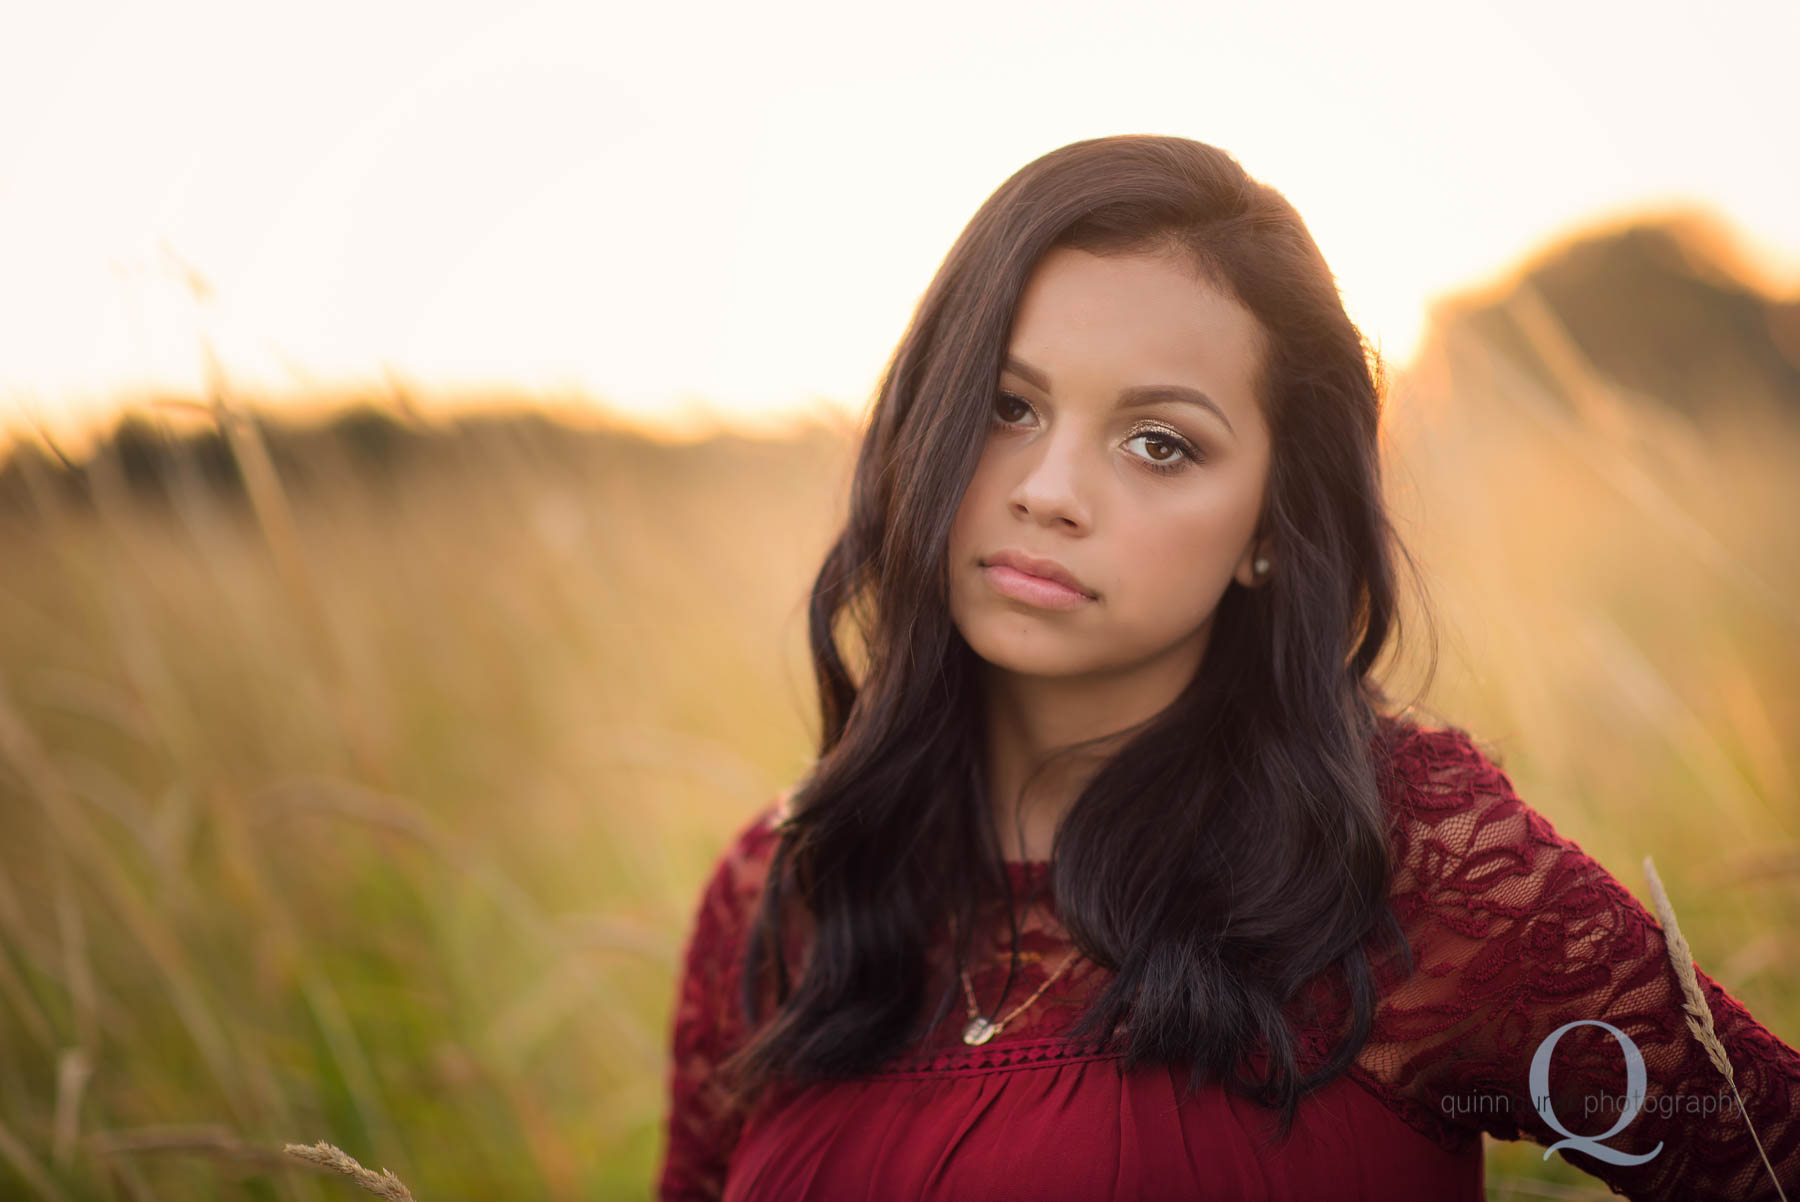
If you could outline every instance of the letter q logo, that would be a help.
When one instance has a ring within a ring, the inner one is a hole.
[[[1529,1084],[1535,1107],[1546,1123],[1566,1137],[1545,1149],[1544,1159],[1554,1151],[1570,1145],[1610,1164],[1631,1165],[1645,1163],[1661,1152],[1663,1145],[1661,1141],[1649,1152],[1637,1155],[1622,1152],[1598,1142],[1618,1133],[1634,1118],[1644,1100],[1647,1074],[1641,1054],[1629,1036],[1612,1025],[1600,1020],[1582,1019],[1563,1024],[1544,1039],[1534,1054],[1529,1071]],[[1627,1071],[1627,1097],[1630,1107],[1621,1111],[1619,1119],[1609,1130],[1594,1136],[1583,1136],[1570,1131],[1560,1123],[1553,1110],[1549,1094],[1549,1070],[1552,1051],[1563,1034],[1572,1028],[1585,1025],[1602,1027],[1618,1041],[1625,1055]]]

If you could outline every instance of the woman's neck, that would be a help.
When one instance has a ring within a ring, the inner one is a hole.
[[[1018,691],[1009,691],[1002,702],[989,706],[986,733],[986,782],[990,811],[1003,856],[1006,861],[1047,861],[1050,857],[1053,840],[1066,813],[1108,756],[1114,753],[1132,732],[1118,729],[1117,710],[1097,703],[1094,694],[1082,696],[1078,690],[1029,689],[1033,704],[1022,704]],[[1072,751],[1064,750],[1089,738],[1100,740]]]

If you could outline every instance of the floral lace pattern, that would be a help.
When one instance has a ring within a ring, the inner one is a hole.
[[[1627,1119],[1598,1144],[1629,1156],[1656,1153],[1641,1164],[1620,1164],[1575,1145],[1560,1150],[1571,1162],[1632,1199],[1775,1199],[1778,1195],[1723,1077],[1684,1023],[1680,986],[1656,919],[1620,882],[1519,798],[1506,774],[1460,729],[1412,731],[1394,749],[1396,866],[1389,897],[1415,952],[1414,973],[1402,981],[1390,964],[1372,1036],[1350,1071],[1418,1129],[1446,1141],[1474,1132],[1553,1145],[1568,1132],[1599,1137]],[[1747,1109],[1782,1184],[1800,1183],[1800,1054],[1769,1031],[1703,970],[1696,970]],[[1546,1115],[1528,1076],[1537,1049],[1568,1022],[1613,1025],[1636,1046],[1646,1072],[1633,1109],[1625,1046],[1602,1028],[1586,1024],[1569,1029],[1550,1047]]]
[[[1778,1197],[1722,1076],[1684,1024],[1679,987],[1655,919],[1618,881],[1517,797],[1506,774],[1461,730],[1396,726],[1387,763],[1394,869],[1388,896],[1415,957],[1410,976],[1391,953],[1374,958],[1381,994],[1373,1032],[1347,1073],[1409,1125],[1451,1150],[1488,1135],[1552,1145],[1569,1133],[1595,1137],[1597,1145],[1566,1145],[1558,1152],[1617,1191],[1637,1199],[1773,1199]],[[658,1198],[721,1198],[730,1156],[745,1121],[713,1079],[712,1069],[746,1037],[737,1004],[744,941],[789,795],[784,794],[736,833],[705,886],[686,946],[673,1026],[667,1137]],[[934,988],[956,989],[950,1018],[915,1050],[884,1067],[884,1074],[987,1073],[1018,1065],[1092,1059],[1092,1051],[1060,1043],[1107,974],[1082,957],[988,1044],[968,1048],[958,1037],[967,1016],[961,987],[943,945],[934,950]],[[1698,972],[1749,1114],[1783,1185],[1800,1181],[1800,1054],[1762,1026],[1709,975]],[[1020,965],[1004,1001],[1012,939],[1005,898],[994,898],[978,916],[969,975],[982,1014],[1008,1013],[1045,979],[1071,947],[1048,892],[1046,864],[1008,864],[1020,934]],[[1321,1056],[1343,1007],[1323,988],[1324,1021],[1302,1035],[1307,1052]],[[1622,1031],[1641,1055],[1646,1077],[1633,1111],[1623,1045],[1594,1021]],[[1534,1054],[1559,1028],[1571,1023],[1550,1049],[1547,1099],[1535,1097],[1529,1076]],[[802,964],[804,933],[790,934],[789,963]],[[1638,1165],[1600,1158],[1640,1156],[1661,1148]]]

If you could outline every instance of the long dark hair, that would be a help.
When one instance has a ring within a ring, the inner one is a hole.
[[[1230,584],[1218,605],[1203,665],[1182,694],[1105,761],[1068,811],[1052,844],[1052,879],[1059,917],[1088,956],[1115,975],[1067,1038],[1108,1045],[1124,1023],[1123,1069],[1147,1060],[1191,1065],[1190,1089],[1212,1079],[1280,1111],[1285,1139],[1299,1098],[1351,1063],[1372,1027],[1376,988],[1364,936],[1401,934],[1386,901],[1389,861],[1379,748],[1394,707],[1371,674],[1399,622],[1393,565],[1405,553],[1384,509],[1377,436],[1384,381],[1379,360],[1345,312],[1329,268],[1294,207],[1218,148],[1178,137],[1126,135],[1073,142],[1021,168],[980,207],[936,273],[886,368],[856,464],[847,523],[826,556],[810,596],[810,639],[823,721],[818,760],[793,794],[746,949],[740,1000],[753,1035],[726,1067],[747,1102],[778,1076],[795,1085],[871,1072],[951,1011],[949,992],[924,1024],[927,935],[946,912],[958,915],[964,944],[979,886],[1007,880],[985,793],[979,661],[949,616],[946,549],[959,502],[979,462],[1016,305],[1038,259],[1057,246],[1103,254],[1175,250],[1256,317],[1264,336],[1256,395],[1273,437],[1271,471],[1258,533],[1276,549],[1277,570],[1259,589]],[[1321,970],[1339,970],[1351,1001],[1349,1031],[1316,1071],[1300,1075],[1300,1046],[1281,1011]],[[812,927],[804,971],[788,980],[783,923],[797,901]],[[839,642],[841,618],[861,640],[861,680],[854,678]],[[1267,1054],[1266,1076],[1244,1075],[1242,1057],[1254,1047]],[[759,1013],[770,980],[775,1012]]]

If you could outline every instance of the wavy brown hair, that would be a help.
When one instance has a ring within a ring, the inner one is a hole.
[[[1109,1044],[1125,1022],[1124,1070],[1146,1060],[1190,1065],[1190,1089],[1213,1080],[1280,1111],[1285,1139],[1299,1098],[1347,1068],[1371,1030],[1376,989],[1363,938],[1373,932],[1404,942],[1386,900],[1389,866],[1380,735],[1395,709],[1372,675],[1384,648],[1399,635],[1394,566],[1405,554],[1384,507],[1377,436],[1383,389],[1380,362],[1345,312],[1329,268],[1295,208],[1220,149],[1184,138],[1130,134],[1073,142],[1019,169],[980,207],[934,276],[885,370],[854,471],[847,522],[826,556],[810,594],[810,637],[822,719],[819,757],[793,795],[746,949],[740,999],[752,1036],[725,1067],[747,1103],[780,1076],[795,1085],[865,1075],[939,1023],[956,1002],[946,991],[928,1018],[927,934],[948,910],[966,943],[980,886],[1007,883],[985,786],[980,662],[949,617],[946,548],[959,502],[979,462],[1018,298],[1042,255],[1061,246],[1102,254],[1175,251],[1256,318],[1264,335],[1255,393],[1273,437],[1270,479],[1257,533],[1278,551],[1273,578],[1252,591],[1232,582],[1218,604],[1204,662],[1182,694],[1102,762],[1054,836],[1051,874],[1060,917],[1080,949],[1115,976],[1067,1038]],[[1283,1007],[1327,969],[1349,994],[1350,1027],[1326,1061],[1306,1075]],[[793,903],[809,914],[809,954],[796,982],[780,954]],[[860,637],[867,665],[854,676],[838,637],[844,619]],[[1245,1072],[1250,1048],[1266,1054],[1267,1074]],[[760,999],[772,982],[773,1013]]]

